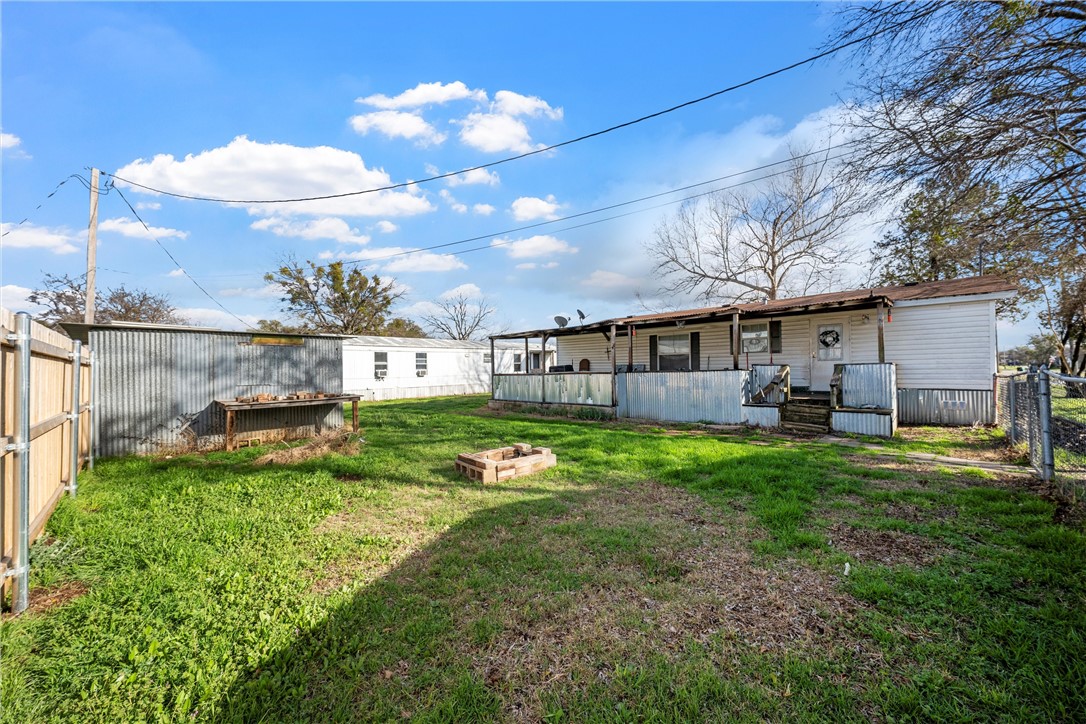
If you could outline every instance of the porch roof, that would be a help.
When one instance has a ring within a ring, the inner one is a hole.
[[[494,335],[491,339],[509,339],[568,336],[592,332],[607,332],[611,326],[624,327],[632,325],[641,328],[674,323],[678,321],[691,322],[725,321],[737,312],[744,320],[822,311],[871,308],[880,303],[891,308],[895,302],[988,294],[1007,296],[1016,290],[1015,285],[995,275],[892,286],[885,286],[773,300],[762,303],[748,303],[621,317],[573,327],[543,329]]]

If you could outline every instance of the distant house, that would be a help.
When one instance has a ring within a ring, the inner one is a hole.
[[[585,404],[611,406],[618,416],[651,416],[660,419],[780,424],[788,421],[785,407],[826,403],[843,421],[847,411],[863,433],[868,425],[891,431],[897,422],[954,424],[989,423],[994,420],[993,376],[997,370],[996,302],[1014,295],[1014,285],[998,277],[988,276],[925,283],[859,289],[786,299],[624,317],[571,328],[547,329],[499,335],[495,339],[556,340],[559,375],[605,375],[607,380],[567,379],[547,398],[547,388],[496,378],[495,400]],[[744,371],[729,383],[744,387],[735,401],[720,386],[724,377],[710,383],[707,378],[646,376],[665,373],[704,373]],[[876,409],[893,422],[855,416]],[[777,399],[775,413],[753,408],[769,405],[767,398]],[[713,405],[713,394],[723,397],[728,410]],[[697,399],[696,414],[683,401]],[[828,396],[831,390],[853,404]],[[557,377],[546,385],[560,385]]]
[[[380,400],[485,393],[491,389],[491,344],[482,342],[436,339],[369,336],[356,336],[343,339],[343,389],[351,394],[360,394],[363,400]],[[545,359],[542,345],[503,343],[495,347],[494,369],[499,372],[516,373],[540,369],[545,362],[553,365],[555,350],[550,348]]]

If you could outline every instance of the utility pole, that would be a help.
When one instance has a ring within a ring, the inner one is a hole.
[[[96,250],[96,238],[98,221],[99,181],[99,170],[92,167],[90,186],[90,212],[88,234],[87,269],[86,282],[86,298],[84,324],[94,324],[95,302]]]

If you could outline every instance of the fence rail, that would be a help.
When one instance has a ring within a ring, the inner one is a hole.
[[[84,461],[93,464],[91,445],[91,356],[79,343],[30,320],[29,315],[0,310],[0,458],[0,599],[11,589],[13,612],[20,613],[28,603],[29,544],[42,532],[50,514],[65,491],[76,493],[78,472]]]

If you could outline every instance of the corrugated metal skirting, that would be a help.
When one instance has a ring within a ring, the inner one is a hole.
[[[742,401],[749,374],[746,370],[629,373],[618,376],[618,417],[681,422],[709,421],[720,424],[738,424],[744,421]]]
[[[894,432],[894,422],[892,414],[886,413],[862,412],[852,412],[832,411],[831,416],[831,427],[832,431],[891,438]]]
[[[780,423],[780,419],[779,407],[772,405],[744,405],[742,408],[745,422],[750,425],[767,428],[772,428],[779,427]]]
[[[870,408],[890,410],[894,407],[896,382],[896,372],[894,363],[884,363],[880,364],[849,364],[844,366],[842,377],[842,396],[841,403],[844,407],[857,408]]]
[[[906,424],[962,425],[983,424],[991,424],[995,422],[993,390],[897,389],[899,423]]]
[[[93,328],[90,332],[90,343],[99,360],[94,370],[97,398],[93,411],[95,444],[101,456],[156,452],[165,449],[199,449],[221,446],[225,427],[225,414],[214,401],[262,393],[284,395],[299,391],[321,391],[338,394],[342,389],[342,341],[334,338],[306,338],[303,345],[253,345],[251,334],[235,333]],[[238,415],[238,435],[257,437],[256,432],[270,427],[287,428],[300,437],[320,428],[334,428],[344,423],[340,404],[287,409],[244,412]]]

